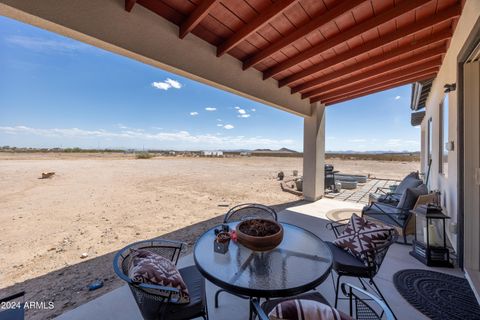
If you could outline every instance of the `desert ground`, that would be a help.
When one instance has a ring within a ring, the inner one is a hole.
[[[52,301],[56,307],[51,310],[27,310],[27,319],[49,319],[122,285],[113,273],[112,260],[114,252],[132,242],[161,236],[186,241],[191,248],[197,236],[218,222],[230,206],[246,202],[264,203],[281,209],[302,201],[299,197],[282,191],[276,178],[278,171],[283,170],[288,176],[294,170],[302,170],[302,158],[245,157],[217,158],[158,157],[150,159],[135,159],[134,155],[112,154],[30,154],[0,153],[0,297],[22,290],[26,290],[26,301]],[[379,178],[400,179],[409,172],[419,170],[419,162],[403,162],[329,159],[336,169],[344,173],[369,174]],[[88,292],[87,285],[97,279],[104,281],[104,288]],[[42,172],[56,172],[51,179],[38,179]]]

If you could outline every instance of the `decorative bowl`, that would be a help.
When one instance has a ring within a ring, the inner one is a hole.
[[[237,241],[244,246],[254,251],[266,251],[271,250],[278,246],[283,241],[283,227],[278,223],[272,220],[262,219],[249,219],[241,222],[236,226]]]

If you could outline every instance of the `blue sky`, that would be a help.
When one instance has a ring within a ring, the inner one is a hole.
[[[0,145],[31,147],[50,147],[184,149],[243,149],[266,148],[277,149],[283,147],[302,150],[303,132],[303,119],[276,109],[208,86],[50,32],[0,16]],[[361,151],[372,150],[419,151],[419,129],[410,127],[409,96],[411,87],[405,86],[327,108],[326,147],[330,151],[350,150]]]

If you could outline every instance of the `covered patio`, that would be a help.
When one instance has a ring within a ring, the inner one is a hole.
[[[347,208],[361,209],[367,195],[374,186],[368,185],[361,196],[328,199],[324,198],[325,130],[325,109],[338,103],[399,86],[435,78],[441,67],[466,2],[454,0],[411,0],[397,1],[367,0],[323,1],[313,0],[279,0],[274,2],[259,0],[181,0],[113,0],[92,2],[71,0],[58,1],[0,0],[0,14],[44,28],[169,71],[240,95],[299,116],[304,119],[303,197],[308,203],[287,208],[279,213],[279,221],[298,225],[325,240],[333,240],[333,233],[326,229],[327,213],[331,210]],[[392,274],[403,269],[428,269],[409,255],[410,246],[393,244],[376,279],[398,319],[428,319],[399,295],[392,282]],[[142,319],[128,288],[124,286],[60,316],[59,319]],[[208,282],[207,291],[209,314],[212,319],[245,319],[248,315],[248,302],[224,293],[219,309],[215,309],[212,300],[216,287]],[[317,288],[332,304],[334,292],[331,280],[327,279]],[[194,265],[193,258],[191,254],[182,257],[180,265]],[[441,269],[442,272],[464,277],[461,269]],[[347,280],[357,285],[359,280],[352,278]],[[348,310],[343,301],[338,308]]]
[[[399,270],[408,269],[428,269],[463,277],[463,272],[459,269],[431,268],[427,267],[409,255],[411,247],[399,244],[394,244],[389,251],[376,279],[377,283],[391,306],[398,319],[429,319],[414,308],[398,293],[393,283],[392,275]],[[142,319],[141,315],[131,294],[129,288],[125,285],[88,303],[66,313],[56,319],[63,320],[98,319],[127,320]],[[328,199],[322,199],[318,201],[287,208],[279,213],[279,221],[294,224],[302,227],[312,232],[324,240],[334,240],[333,232],[326,229],[326,225],[329,221],[326,216],[329,211],[346,208],[345,207],[361,209],[362,205],[358,204]],[[219,308],[214,308],[214,294],[219,288],[207,281],[207,295],[210,319],[223,319],[242,320],[248,318],[248,300],[242,299],[226,293],[221,294]],[[332,305],[335,297],[332,279],[328,277],[317,289]],[[191,253],[180,258],[179,265],[186,266],[195,264]],[[348,301],[340,301],[339,309],[348,313]],[[354,278],[346,278],[344,281],[360,286],[358,279]]]

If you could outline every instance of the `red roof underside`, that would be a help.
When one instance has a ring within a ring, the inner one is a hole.
[[[286,85],[313,102],[321,101],[329,105],[404,84],[435,77],[448,46],[464,2],[457,0],[321,0],[126,0],[126,9],[133,4],[141,5],[179,26],[181,38],[190,32],[215,46],[219,47],[219,55],[226,53],[244,62],[244,68],[252,67],[264,73],[264,78],[271,77],[279,81],[280,86]]]

